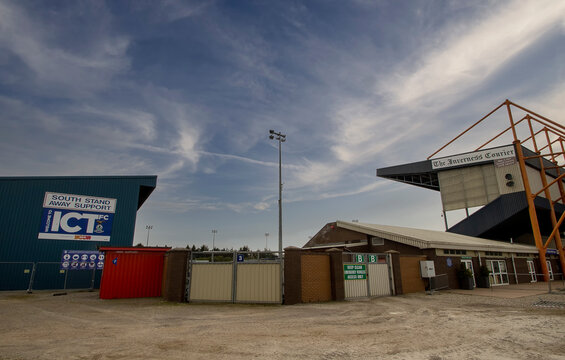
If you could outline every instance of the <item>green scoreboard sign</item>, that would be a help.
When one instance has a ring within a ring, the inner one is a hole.
[[[353,280],[366,279],[367,277],[366,265],[364,264],[352,264],[350,265],[344,265],[344,279],[347,280]]]

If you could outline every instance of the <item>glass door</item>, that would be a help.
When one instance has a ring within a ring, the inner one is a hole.
[[[534,263],[532,260],[528,260],[527,262],[529,274],[530,274],[531,280],[530,282],[537,282],[537,277],[535,269]]]
[[[509,281],[506,264],[504,260],[488,260],[487,262],[490,266],[491,273],[490,274],[491,285],[494,286],[504,285],[508,285]]]
[[[473,286],[476,287],[475,275],[474,272],[473,267],[472,260],[461,260],[461,262],[465,267],[467,269],[471,271],[473,280]]]
[[[548,260],[546,261],[549,274],[549,278],[550,280],[554,280],[554,277],[551,265],[551,262]]]

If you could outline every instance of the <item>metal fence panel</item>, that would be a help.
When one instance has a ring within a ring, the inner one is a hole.
[[[261,303],[281,303],[281,293],[280,274],[281,268],[280,263],[273,263],[267,264],[258,263],[256,264],[238,264],[236,270],[237,274],[236,287],[236,302]]]
[[[11,276],[0,276],[0,291],[11,290],[27,290],[30,292],[34,290],[83,289],[90,289],[99,288],[102,270],[61,270],[59,262],[0,262],[0,273],[4,275],[8,274]]]
[[[233,281],[233,264],[215,263],[194,263],[191,267],[191,277],[190,284],[189,301],[231,302],[233,295],[232,291]]]
[[[437,274],[436,276],[429,279],[430,283],[430,290],[439,290],[449,288],[449,282],[447,274]]]
[[[34,264],[31,262],[0,262],[0,274],[4,274],[4,276],[0,276],[0,291],[11,290],[24,290],[28,289],[32,272],[33,266]]]
[[[367,297],[368,295],[367,286],[367,282],[366,278],[361,280],[345,280],[345,298],[348,299],[363,297]]]
[[[368,278],[370,282],[370,296],[391,296],[391,290],[389,278],[389,274],[388,265],[385,263],[372,264],[372,263],[368,265]]]

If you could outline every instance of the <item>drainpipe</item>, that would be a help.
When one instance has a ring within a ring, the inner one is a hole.
[[[515,260],[514,257],[514,253],[511,253],[512,262],[513,266],[515,281],[517,285],[518,283],[518,278],[516,270]],[[513,244],[513,240],[514,239],[510,238],[510,243]]]

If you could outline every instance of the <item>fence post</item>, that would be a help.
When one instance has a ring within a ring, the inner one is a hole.
[[[334,301],[341,301],[345,300],[345,295],[343,261],[343,251],[337,248],[333,248],[325,251],[330,255],[330,268],[332,289],[332,297]]]
[[[32,293],[33,283],[36,270],[36,263],[34,262],[33,264],[31,278],[30,276],[30,280],[27,292],[28,294]]]
[[[95,279],[96,272],[96,269],[94,269],[92,270],[92,274],[91,285],[89,290],[91,293],[94,289]]]
[[[237,291],[237,276],[238,256],[238,252],[236,251],[235,250],[232,256],[232,303],[236,303]]]
[[[369,273],[369,256],[368,254],[364,254],[364,261],[366,270],[366,277],[367,293],[367,297],[371,297],[371,291]]]

